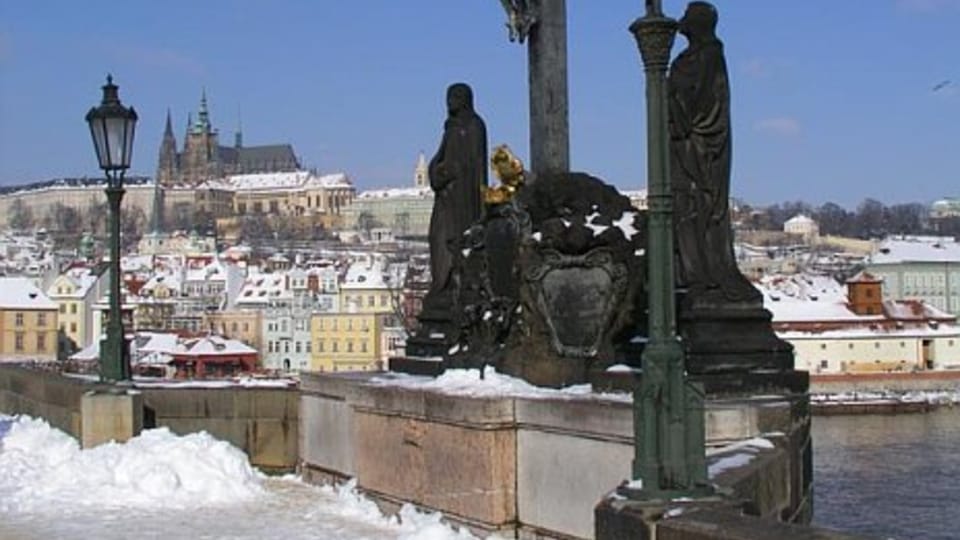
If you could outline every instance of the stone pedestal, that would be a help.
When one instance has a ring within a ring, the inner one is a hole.
[[[140,434],[143,427],[143,400],[140,391],[121,389],[110,389],[108,390],[92,390],[81,396],[81,443],[83,448],[90,448],[111,441],[124,442]]]
[[[678,326],[685,352],[687,371],[692,374],[729,373],[741,373],[753,370],[789,370],[793,368],[793,347],[776,336],[771,325],[771,313],[758,305],[740,307],[726,306],[687,308],[681,307]]]

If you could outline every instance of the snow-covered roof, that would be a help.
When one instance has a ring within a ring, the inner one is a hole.
[[[38,310],[58,310],[58,304],[50,299],[27,278],[19,277],[0,277],[0,308],[9,309]]]
[[[226,183],[236,191],[285,190],[297,190],[305,188],[328,187],[353,187],[345,172],[323,175],[317,175],[309,171],[293,171],[289,172],[259,173],[228,176]]]
[[[845,288],[829,276],[806,274],[767,276],[755,285],[764,295],[764,307],[772,313],[774,322],[845,321],[857,321],[865,319],[849,309]],[[880,320],[883,316],[868,316]]]
[[[886,239],[879,245],[876,251],[870,258],[871,264],[892,264],[906,262],[953,262],[960,263],[960,243],[949,237],[911,236],[906,237],[894,237]]]
[[[387,289],[388,285],[384,278],[385,269],[380,262],[360,261],[350,265],[343,282],[340,286],[341,289]]]
[[[156,353],[162,353],[171,354],[177,350],[178,338],[177,334],[169,333],[139,332],[136,336],[137,351]]]
[[[392,188],[368,190],[362,192],[357,195],[357,199],[371,199],[394,198],[415,198],[420,199],[433,197],[433,192],[430,188],[424,187],[411,187],[407,188]]]
[[[82,298],[86,296],[91,288],[96,284],[100,276],[96,274],[94,270],[85,266],[77,266],[64,271],[62,277],[68,281],[74,288],[72,292],[68,293],[59,293],[56,289],[57,284],[56,281],[47,289],[50,296],[62,296],[76,298]]]
[[[184,340],[179,344],[177,350],[178,354],[197,355],[217,355],[240,354],[256,354],[257,350],[249,346],[238,340],[224,338],[216,335],[211,335],[202,337]]]
[[[260,305],[268,303],[271,299],[283,296],[289,296],[287,288],[287,281],[283,272],[266,274],[261,273],[253,274],[247,277],[236,302],[240,306],[253,304]]]
[[[802,224],[810,224],[815,223],[813,219],[803,214],[799,214],[789,219],[785,223],[785,225]]]

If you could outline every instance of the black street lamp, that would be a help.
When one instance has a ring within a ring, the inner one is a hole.
[[[100,167],[105,173],[107,180],[106,195],[108,200],[110,216],[110,305],[106,338],[101,341],[100,352],[100,378],[105,381],[129,380],[131,375],[128,346],[124,335],[120,291],[120,206],[125,191],[123,187],[124,173],[130,166],[137,115],[133,107],[127,108],[122,105],[118,96],[118,87],[113,84],[112,76],[107,75],[107,84],[103,86],[103,97],[100,106],[91,108],[86,115]]]

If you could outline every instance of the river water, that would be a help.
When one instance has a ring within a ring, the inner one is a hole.
[[[960,408],[954,407],[923,414],[814,417],[813,427],[815,472],[814,476],[815,524],[854,533],[862,533],[884,538],[928,540],[954,540],[960,537]]]

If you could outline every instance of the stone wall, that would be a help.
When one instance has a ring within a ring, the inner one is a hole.
[[[253,465],[265,470],[279,472],[292,471],[297,464],[299,395],[295,388],[203,388],[195,387],[173,388],[139,387],[143,400],[143,423],[145,428],[164,426],[181,435],[204,430],[217,438],[231,443],[247,453]],[[0,366],[0,412],[8,414],[25,414],[47,420],[51,425],[80,439],[82,434],[81,397],[88,391],[106,389],[106,385],[91,381],[67,377],[55,373],[10,366]]]
[[[927,371],[915,373],[895,373],[816,375],[810,375],[810,392],[814,394],[823,393],[831,394],[857,392],[881,392],[885,391],[896,392],[927,391],[960,391],[960,371]]]
[[[81,399],[84,393],[94,388],[94,385],[82,380],[65,377],[56,373],[8,366],[0,366],[0,413],[11,414],[22,414],[45,419],[50,425],[79,439],[81,435]]]
[[[633,414],[631,403],[588,396],[510,397],[468,397],[367,382],[371,376],[304,373],[301,384],[301,467],[306,479],[321,482],[355,477],[361,489],[378,501],[392,504],[407,502],[444,513],[449,520],[465,524],[482,534],[496,531],[525,538],[593,538],[595,505],[629,475],[633,452]],[[712,480],[728,487],[754,514],[773,520],[804,522],[810,518],[812,476],[808,402],[805,394],[711,401],[705,414],[708,444],[717,447],[763,435],[775,442],[776,448],[753,457],[753,473],[737,474],[738,468],[720,473]],[[718,454],[708,457],[711,462],[724,458]]]

